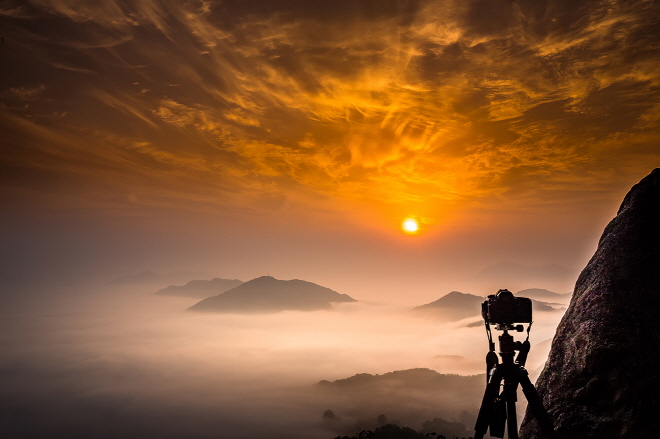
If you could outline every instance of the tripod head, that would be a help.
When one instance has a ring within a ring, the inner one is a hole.
[[[494,325],[496,330],[503,331],[512,331],[523,332],[525,329],[523,325],[521,324],[516,325],[512,324],[504,323],[499,323]]]
[[[495,295],[489,295],[487,300],[482,303],[482,312],[489,342],[489,352],[487,356],[487,363],[488,373],[499,361],[495,349],[495,345],[492,339],[491,324],[496,330],[504,332],[498,337],[499,343],[499,354],[502,358],[502,363],[514,363],[515,350],[519,352],[515,362],[524,367],[530,347],[529,338],[532,322],[532,306],[530,298],[516,297],[507,289],[499,289]],[[508,331],[524,332],[525,328],[522,323],[527,323],[527,339],[523,342],[515,341]]]

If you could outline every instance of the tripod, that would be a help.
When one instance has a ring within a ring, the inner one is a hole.
[[[523,331],[523,325],[497,324],[496,329],[504,331],[499,337],[499,345],[502,362],[500,363],[495,349],[489,324],[486,320],[486,328],[489,341],[489,351],[486,357],[488,375],[486,388],[475,426],[475,439],[482,439],[490,426],[490,435],[499,438],[503,438],[506,423],[508,426],[508,439],[518,439],[517,419],[516,412],[517,388],[520,384],[533,414],[548,439],[556,439],[553,424],[541,400],[524,367],[530,347],[529,339],[530,323],[527,329],[528,334],[525,342],[515,342],[512,335],[508,334],[509,330]],[[516,349],[519,353],[514,362],[514,357]],[[501,394],[500,388],[503,382]]]

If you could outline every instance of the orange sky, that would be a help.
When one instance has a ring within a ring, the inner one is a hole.
[[[469,264],[466,274],[505,260],[538,265],[557,263],[579,270],[629,187],[660,164],[660,108],[659,7],[652,2],[601,2],[472,0],[440,1],[389,0],[316,2],[292,0],[192,1],[136,1],[35,0],[2,2],[0,60],[1,193],[10,214],[4,218],[9,272],[25,268],[107,270],[202,268],[245,279],[273,269],[276,275],[321,280],[383,275],[399,267],[409,281],[420,275],[431,283],[445,272]],[[400,232],[401,221],[411,216],[421,220],[421,232],[409,236]]]

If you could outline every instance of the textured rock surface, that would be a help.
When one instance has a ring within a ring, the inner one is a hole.
[[[592,439],[657,437],[660,433],[660,169],[656,169],[634,186],[626,196],[616,216],[605,229],[595,254],[580,275],[570,305],[557,330],[546,366],[537,383],[537,388],[553,420],[560,439]],[[521,439],[542,438],[537,425],[528,412],[521,428]]]

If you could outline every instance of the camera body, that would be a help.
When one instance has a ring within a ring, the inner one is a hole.
[[[505,289],[501,289],[494,295],[489,295],[487,300],[482,303],[482,315],[486,323],[492,324],[532,323],[532,306],[531,299],[522,297],[514,297],[510,291]]]

